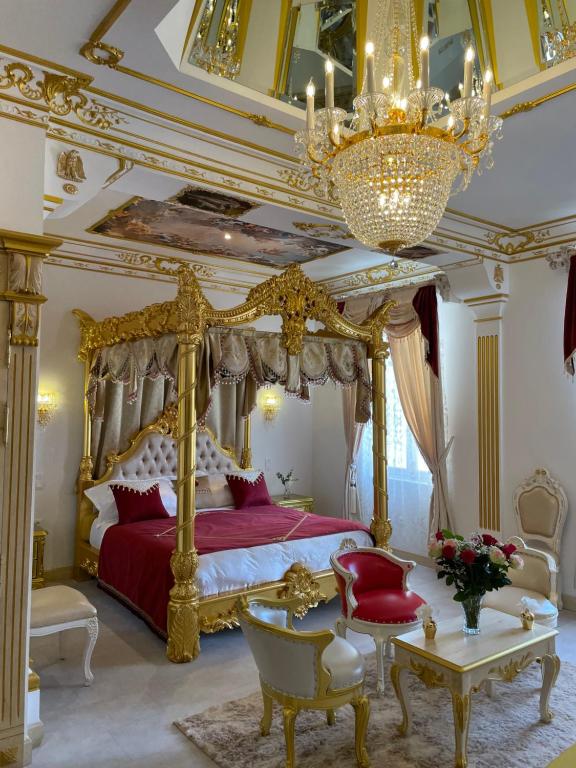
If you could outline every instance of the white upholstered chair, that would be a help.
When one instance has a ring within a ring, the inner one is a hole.
[[[98,634],[98,622],[96,609],[81,592],[68,586],[60,585],[33,591],[31,597],[30,637],[37,637],[64,632],[73,629],[81,628],[86,630],[86,638],[83,661],[85,685],[90,686],[94,678],[91,669],[91,658]],[[63,657],[62,648],[62,637],[60,637],[61,658]]]
[[[244,598],[237,603],[240,625],[249,645],[259,671],[264,707],[260,728],[262,736],[268,736],[271,725],[274,700],[282,706],[286,751],[286,768],[294,768],[295,761],[294,744],[294,732],[297,713],[303,709],[326,710],[328,725],[334,724],[334,710],[347,704],[353,705],[356,718],[355,739],[357,764],[363,768],[367,768],[369,763],[365,747],[365,737],[369,716],[369,702],[363,691],[365,667],[362,655],[348,641],[337,637],[329,630],[296,632],[292,625],[292,612],[299,604],[298,600],[273,600],[255,599],[248,601]]]
[[[516,488],[513,499],[514,508],[520,537],[525,541],[528,546],[543,550],[552,556],[556,563],[558,574],[560,573],[560,551],[561,537],[567,514],[568,504],[566,494],[560,485],[545,468],[537,468],[531,476]],[[560,586],[558,586],[559,598],[558,604],[561,608]]]
[[[509,570],[508,575],[511,580],[512,584],[486,594],[483,603],[483,607],[492,608],[519,617],[522,610],[520,603],[522,597],[530,598],[530,606],[534,613],[536,622],[549,627],[556,627],[558,618],[557,596],[557,567],[554,559],[550,554],[534,548],[526,546],[525,542],[518,537],[512,537],[509,541],[517,546],[517,552],[522,558],[524,562],[524,568],[517,570]]]

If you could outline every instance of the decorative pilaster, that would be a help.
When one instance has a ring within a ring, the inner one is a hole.
[[[42,260],[61,240],[0,230],[0,414],[1,418],[0,447],[0,464],[2,475],[2,504],[0,511],[0,644],[3,658],[3,670],[0,676],[0,766],[20,766],[26,763],[24,714],[28,675],[28,608],[30,588],[30,562],[32,543],[34,429],[35,425],[37,379],[37,348],[41,304],[45,301],[41,293]]]
[[[380,330],[378,343],[373,346],[372,355],[373,405],[373,466],[374,508],[371,531],[376,541],[377,546],[390,551],[390,540],[392,533],[392,528],[388,515],[387,472],[386,445],[386,386],[385,382],[386,362],[389,352],[388,344],[384,342]]]
[[[477,393],[478,469],[479,491],[479,505],[478,524],[481,529],[486,529],[497,533],[501,532],[501,457],[502,435],[501,413],[502,391],[501,373],[502,365],[502,319],[508,297],[508,293],[494,293],[464,300],[475,313],[476,337]]]

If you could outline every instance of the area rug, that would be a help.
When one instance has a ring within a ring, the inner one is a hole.
[[[492,700],[483,692],[473,695],[468,751],[469,768],[543,768],[576,740],[576,696],[574,692],[576,666],[564,662],[549,704],[555,716],[550,725],[539,722],[539,688],[541,681],[539,666],[535,665],[519,675],[512,684],[496,683],[496,695]],[[401,711],[390,683],[383,697],[375,698],[376,681],[374,655],[368,657],[367,692],[372,703],[367,743],[371,764],[376,767],[403,768],[450,768],[454,763],[454,737],[450,694],[444,689],[427,689],[412,675],[409,684],[414,726],[409,738],[399,736],[397,726],[401,721]],[[259,722],[262,712],[260,692],[217,706],[174,723],[180,730],[221,768],[282,768],[285,754],[280,706],[275,705],[272,729],[268,737],[259,736]],[[337,710],[335,726],[328,726],[322,712],[301,712],[296,722],[296,768],[353,768],[356,764],[354,752],[354,716],[351,706]],[[385,679],[390,679],[388,666]]]

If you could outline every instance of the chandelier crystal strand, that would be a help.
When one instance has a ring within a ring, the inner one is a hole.
[[[429,40],[423,38],[420,45],[421,81],[429,87],[413,87],[412,45],[416,32],[416,22],[410,0],[380,0],[375,30],[387,30],[377,38],[384,40],[385,48],[377,53],[370,41],[366,46],[366,69],[363,92],[354,99],[354,110],[350,118],[343,109],[328,107],[314,112],[313,88],[308,88],[307,129],[296,134],[297,150],[315,178],[334,190],[352,234],[365,245],[394,253],[422,242],[434,231],[445,211],[449,196],[467,187],[475,169],[491,167],[493,140],[501,137],[502,120],[490,114],[492,74],[485,73],[482,97],[472,93],[474,52],[469,48],[464,64],[465,91],[462,98],[451,102],[449,119],[440,121],[441,104],[445,97],[443,90],[428,85]],[[331,78],[327,85],[327,104],[333,102]]]

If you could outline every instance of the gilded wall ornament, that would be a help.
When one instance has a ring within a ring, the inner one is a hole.
[[[540,231],[506,232],[487,232],[485,236],[487,240],[490,244],[495,246],[498,251],[508,256],[516,254],[525,250],[530,246],[544,242],[550,235],[549,230],[538,230]]]
[[[86,180],[86,176],[84,170],[82,158],[80,154],[77,150],[74,149],[60,152],[57,159],[57,168],[56,172],[58,177],[68,181],[80,183]]]
[[[78,188],[73,184],[68,182],[62,185],[62,187],[63,191],[67,194],[71,195],[75,195],[79,192]]]
[[[497,289],[501,288],[504,281],[504,271],[502,265],[498,264],[494,268],[493,278]]]
[[[311,192],[315,195],[330,201],[336,202],[336,198],[333,185],[326,186],[323,182],[313,176],[304,169],[290,169],[286,168],[278,171],[278,176],[290,187],[302,192]]]
[[[98,65],[105,65],[112,69],[116,69],[119,63],[124,56],[124,52],[117,47],[107,44],[102,41],[89,41],[82,46],[79,51],[82,56],[92,63]]]
[[[75,78],[42,71],[42,79],[34,81],[35,75],[30,67],[20,62],[8,62],[0,74],[0,89],[17,88],[24,97],[33,101],[41,101],[47,104],[52,114],[61,117],[73,113],[85,124],[105,130],[126,121],[115,110],[87,97],[81,90],[91,83],[92,77]]]
[[[567,272],[569,271],[571,257],[576,254],[576,249],[572,246],[564,246],[554,253],[546,255],[546,260],[549,266],[553,270],[559,270]]]

